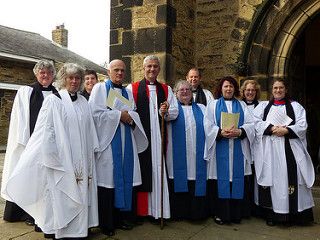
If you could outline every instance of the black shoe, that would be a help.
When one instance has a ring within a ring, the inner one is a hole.
[[[218,217],[216,215],[214,218],[214,222],[219,225],[223,225],[224,223],[224,221]]]
[[[271,226],[275,226],[275,222],[271,219],[267,219],[266,221],[266,225]]]
[[[29,226],[34,226],[35,224],[34,220],[29,218],[25,220],[25,224]]]
[[[123,230],[132,230],[133,226],[123,222],[124,223],[119,224],[116,228]]]
[[[51,239],[55,240],[56,238],[55,239],[55,234],[44,234],[44,238],[49,239]]]
[[[241,220],[239,219],[235,219],[231,221],[232,223],[239,224],[241,223]]]
[[[286,221],[288,222],[283,222],[283,226],[286,227],[292,227],[293,225],[294,224],[290,221]]]
[[[39,226],[38,228],[38,225],[35,225],[34,227],[34,231],[37,232],[42,232],[42,230]]]
[[[133,223],[135,226],[143,225],[145,218],[146,217],[141,216],[137,216],[135,220],[134,219]]]
[[[160,218],[156,219],[155,218],[150,216],[151,217],[148,217],[149,222],[154,225],[160,225],[161,223],[161,219]]]
[[[110,236],[114,236],[115,235],[115,231],[114,230],[110,230],[102,229],[102,233],[105,235]]]

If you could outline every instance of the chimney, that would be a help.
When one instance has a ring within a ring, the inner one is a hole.
[[[67,31],[64,27],[64,24],[60,25],[55,27],[57,28],[53,30],[52,33],[52,41],[53,41],[58,44],[62,46],[67,48],[68,46],[68,29]]]

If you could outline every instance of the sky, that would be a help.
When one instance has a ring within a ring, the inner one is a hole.
[[[1,1],[0,25],[33,32],[37,33],[51,40],[51,32],[57,26],[63,24],[68,31],[68,49],[100,65],[107,61],[109,57],[108,51],[109,39],[109,26],[110,16],[109,14],[110,0],[56,0],[52,1],[30,0],[10,0],[8,1]]]

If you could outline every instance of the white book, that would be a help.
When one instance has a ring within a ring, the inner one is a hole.
[[[275,108],[271,108],[269,112],[267,117],[266,122],[275,126],[288,126],[292,121],[292,119],[284,113],[280,111],[279,111]]]
[[[107,107],[121,111],[130,111],[134,109],[134,105],[133,101],[131,101],[122,96],[121,94],[114,90],[115,89],[110,88],[108,96],[106,102]]]

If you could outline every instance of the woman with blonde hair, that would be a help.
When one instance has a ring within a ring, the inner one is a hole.
[[[244,81],[240,89],[241,98],[247,105],[250,109],[251,109],[255,108],[258,105],[261,93],[260,85],[256,80],[250,79],[248,79]]]

